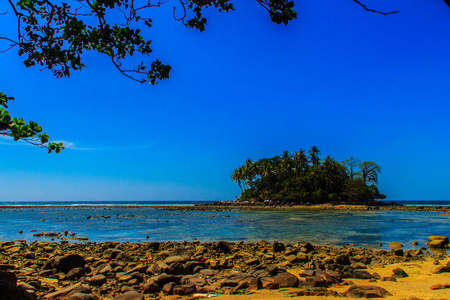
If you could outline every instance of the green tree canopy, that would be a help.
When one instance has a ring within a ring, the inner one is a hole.
[[[286,202],[305,203],[341,202],[350,203],[362,203],[366,204],[373,203],[375,199],[383,199],[387,196],[381,194],[377,188],[378,180],[378,173],[380,173],[381,167],[370,161],[359,162],[358,158],[353,157],[343,162],[339,162],[329,155],[324,159],[320,160],[320,149],[315,145],[308,151],[309,157],[304,149],[292,154],[285,150],[282,155],[269,158],[262,158],[256,161],[249,159],[241,166],[234,170],[231,177],[233,181],[237,181],[241,189],[241,200],[252,200],[260,201],[269,199]]]

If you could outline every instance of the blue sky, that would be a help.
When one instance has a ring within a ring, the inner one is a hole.
[[[172,4],[147,11],[155,25],[144,35],[153,41],[153,59],[157,58],[172,66],[171,78],[154,86],[138,84],[125,78],[102,56],[90,53],[84,56],[89,67],[67,79],[54,79],[49,71],[24,67],[15,50],[0,54],[2,92],[17,99],[10,104],[10,114],[39,122],[53,139],[65,141],[68,149],[59,154],[49,155],[43,150],[0,137],[0,200],[233,200],[239,193],[239,186],[230,179],[231,172],[248,158],[257,159],[281,154],[283,150],[296,151],[317,145],[323,154],[342,160],[352,156],[378,163],[382,168],[378,188],[392,200],[450,200],[449,149],[450,41],[450,9],[442,0],[424,1],[364,1],[368,7],[384,10],[400,10],[399,14],[386,16],[367,12],[350,0],[325,0],[321,1],[295,1],[299,17],[287,26],[271,23],[267,13],[254,1],[236,1],[234,12],[220,13],[208,9],[208,29],[202,33],[187,28],[172,19]],[[8,15],[0,17],[1,33],[14,34],[15,22]],[[0,12],[8,11],[7,2],[0,4]]]

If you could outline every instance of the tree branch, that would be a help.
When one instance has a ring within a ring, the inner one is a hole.
[[[352,0],[356,3],[362,7],[367,11],[377,13],[384,15],[395,14],[399,12],[400,11],[383,12],[376,10],[368,8],[367,6],[363,4],[360,1],[356,0]],[[446,1],[450,1],[450,0],[443,0]]]

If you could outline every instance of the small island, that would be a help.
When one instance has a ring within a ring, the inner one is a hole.
[[[378,175],[381,171],[381,167],[372,161],[361,161],[357,158],[353,157],[340,162],[329,155],[322,160],[320,156],[321,152],[316,145],[308,151],[301,149],[291,155],[287,150],[280,155],[269,158],[263,158],[256,161],[248,159],[232,173],[231,179],[238,183],[241,190],[241,196],[236,198],[240,202],[262,203],[271,201],[294,204],[313,204],[334,203],[360,205],[373,205],[377,203],[376,199],[383,199],[387,197],[380,193],[377,186],[378,182]]]

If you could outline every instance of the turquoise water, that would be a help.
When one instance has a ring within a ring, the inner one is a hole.
[[[301,241],[308,241],[313,243],[343,246],[350,245],[379,248],[378,243],[383,243],[382,248],[388,249],[387,244],[393,240],[403,243],[406,249],[412,248],[411,243],[416,240],[423,247],[429,235],[443,235],[450,236],[450,216],[434,212],[370,211],[323,211],[301,210],[253,211],[195,212],[167,211],[143,206],[126,208],[113,206],[76,206],[68,207],[43,207],[29,206],[18,208],[0,208],[0,240],[25,239],[29,241],[43,239],[32,236],[36,232],[60,232],[66,230],[79,236],[87,236],[89,240],[99,242],[116,240],[121,242],[156,241],[191,241],[195,239],[206,242],[223,240],[253,242],[262,240],[295,243]]]

